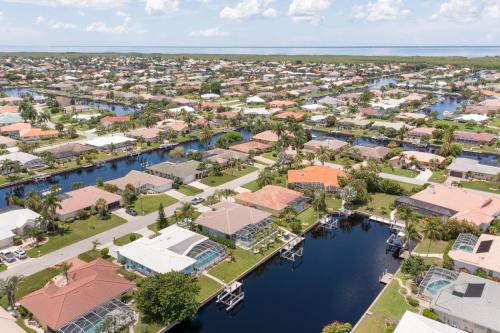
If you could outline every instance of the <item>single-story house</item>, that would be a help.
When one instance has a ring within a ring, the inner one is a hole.
[[[268,103],[268,104],[270,108],[287,108],[291,107],[296,106],[296,102],[292,100],[275,100]]]
[[[19,138],[24,141],[35,141],[57,137],[59,135],[59,131],[47,129],[48,130],[37,128],[28,128],[30,129],[26,129],[19,131]]]
[[[182,272],[190,275],[204,270],[218,262],[225,257],[225,248],[221,245],[210,240],[206,237],[176,225],[172,225],[162,230],[159,235],[151,239],[146,237],[141,238],[122,247],[117,252],[119,261],[124,263],[125,268],[137,271],[147,276],[175,271]]]
[[[18,123],[23,123],[24,121],[24,119],[17,113],[3,113],[5,114],[0,114],[0,127],[1,127]]]
[[[135,129],[128,132],[126,136],[136,139],[142,138],[145,142],[154,142],[161,134],[165,132],[165,131],[159,128],[151,127],[153,128],[145,128]]]
[[[174,180],[179,179],[185,184],[189,183],[202,178],[206,175],[207,171],[199,170],[200,162],[193,160],[190,160],[182,162],[176,163],[168,162],[164,162],[151,166],[147,168],[153,174],[162,177]]]
[[[94,147],[98,149],[106,151],[110,151],[114,149],[119,149],[130,146],[130,145],[134,144],[136,140],[131,138],[126,137],[122,135],[114,135],[110,136],[103,136],[88,140],[83,143],[85,144]]]
[[[349,176],[344,171],[326,166],[308,166],[303,169],[297,170],[288,170],[288,183],[290,187],[294,187],[300,189],[311,188],[329,192],[336,192],[340,188],[339,179],[341,177],[347,178]]]
[[[120,318],[121,324],[125,326],[135,320],[134,311],[119,300],[121,296],[135,287],[135,283],[126,279],[118,274],[119,266],[102,259],[97,259],[89,263],[71,269],[68,273],[68,281],[62,277],[47,284],[40,289],[22,297],[18,302],[49,332],[89,332],[94,330],[106,316],[116,316]]]
[[[290,118],[291,119],[295,121],[301,121],[305,119],[306,113],[304,112],[299,112],[285,111],[287,112],[282,112],[274,115],[274,116],[276,119],[285,120]]]
[[[267,131],[264,131],[254,135],[252,138],[253,141],[256,141],[267,144],[272,144],[278,141],[278,136],[274,131],[270,130],[265,130]]]
[[[423,127],[418,127],[408,131],[407,135],[410,137],[415,138],[420,138],[424,136],[427,136],[431,138],[433,133],[436,129],[435,128]]]
[[[272,146],[261,142],[255,141],[249,141],[247,142],[230,146],[229,149],[232,150],[248,154],[255,153],[261,153],[269,151],[272,149]]]
[[[468,179],[470,178],[474,179],[489,180],[496,180],[500,172],[500,167],[489,165],[481,164],[478,160],[466,158],[457,157],[453,161],[447,168],[449,176],[456,177],[464,179]]]
[[[372,124],[371,128],[375,130],[379,129],[380,128],[392,128],[397,131],[401,130],[403,128],[410,128],[412,127],[403,122],[396,122],[380,121],[376,121]]]
[[[88,105],[70,105],[64,107],[64,112],[67,114],[73,114],[89,112],[90,110],[90,106]]]
[[[168,133],[183,134],[189,133],[190,129],[189,125],[186,122],[182,121],[173,121],[175,122],[171,122],[164,124],[166,125],[161,126],[161,129]]]
[[[463,131],[455,131],[454,134],[454,141],[458,143],[467,144],[488,144],[490,143],[497,138],[497,135],[490,133],[478,133]]]
[[[393,333],[467,333],[464,331],[440,322],[407,310],[399,322]]]
[[[3,147],[10,148],[14,147],[17,145],[17,141],[9,137],[3,136],[0,135],[0,147],[5,146]]]
[[[255,234],[265,226],[270,223],[270,213],[250,207],[234,203],[226,202],[220,202],[212,206],[212,210],[202,214],[196,219],[195,224],[199,225],[203,231],[217,237],[233,240],[239,246],[246,248],[250,248],[254,245],[255,239]]]
[[[335,139],[314,139],[309,141],[304,144],[304,148],[305,150],[309,150],[314,152],[318,152],[322,146],[324,148],[334,153],[339,152],[345,148],[350,145],[347,142]]]
[[[383,161],[388,154],[389,154],[390,150],[389,148],[382,146],[370,146],[356,145],[351,148],[355,150],[356,150],[360,153],[364,160],[374,159],[375,160],[379,161]]]
[[[133,170],[123,177],[116,179],[108,181],[105,183],[115,186],[117,189],[117,194],[121,194],[125,188],[128,184],[132,185],[135,189],[136,194],[148,192],[162,193],[172,188],[172,180],[136,170]]]
[[[438,216],[444,218],[454,218],[458,220],[467,221],[476,225],[483,231],[487,229],[492,221],[500,216],[500,198],[487,193],[481,193],[464,188],[454,187],[438,184],[434,184],[429,186],[425,189],[409,197],[398,197],[395,202],[397,206],[401,204],[406,204],[424,215],[429,215]]]
[[[0,114],[9,113],[19,113],[19,106],[15,105],[0,105]]]
[[[20,123],[15,123],[5,126],[0,127],[0,134],[3,135],[11,137],[16,139],[20,137],[20,132],[27,129],[31,129],[31,125],[30,123],[18,122]]]
[[[23,152],[13,152],[15,153],[3,154],[5,155],[0,155],[0,164],[4,161],[8,160],[16,162],[16,161],[21,163],[24,166],[29,169],[36,169],[41,168],[45,166],[45,163],[43,159],[35,155]]]
[[[12,246],[13,244],[13,237],[18,236],[23,237],[24,234],[27,228],[35,226],[36,221],[40,216],[39,214],[29,209],[18,207],[8,207],[0,210],[0,249]]]
[[[338,125],[341,127],[346,128],[356,128],[365,129],[369,127],[374,122],[366,119],[355,119],[345,118],[347,119],[342,119],[338,121]]]
[[[500,332],[500,290],[500,283],[462,272],[457,279],[438,291],[433,298],[430,307],[438,316],[439,320],[444,323],[468,332],[481,333],[487,333]]]
[[[267,185],[257,191],[253,192],[245,192],[237,194],[234,198],[236,203],[256,208],[270,213],[274,215],[279,215],[287,206],[291,206],[298,212],[303,210],[308,200],[301,192],[295,191],[284,187],[273,185]]]
[[[112,126],[113,124],[123,122],[130,122],[130,116],[106,116],[100,119],[100,123],[105,127],[108,128]]]
[[[70,158],[74,157],[79,156],[87,152],[94,150],[95,148],[90,146],[78,143],[68,143],[44,151],[55,159]]]
[[[120,207],[121,196],[117,194],[111,193],[93,186],[89,186],[72,191],[61,194],[61,199],[60,206],[62,207],[56,209],[56,217],[63,221],[64,221],[77,216],[80,211],[91,211],[95,206],[98,199],[103,199],[106,201],[108,210]]]
[[[472,274],[478,269],[485,271],[488,276],[500,279],[500,236],[498,236],[487,234],[483,234],[478,237],[471,234],[461,234],[457,239],[448,254],[453,261],[455,270],[461,270],[465,269]],[[462,240],[467,239],[466,245]]]
[[[243,161],[247,161],[249,159],[249,155],[245,153],[240,152],[228,149],[214,148],[204,153],[204,158],[211,162],[217,162],[223,165],[227,164],[229,160],[234,159]]]
[[[441,156],[432,153],[416,151],[403,151],[399,156],[395,156],[389,160],[390,166],[396,168],[407,168],[411,167],[414,160],[417,165],[425,167],[432,166],[438,166],[444,164],[445,158]]]

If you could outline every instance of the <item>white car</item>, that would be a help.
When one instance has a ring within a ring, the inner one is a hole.
[[[25,259],[27,258],[27,254],[26,253],[23,249],[20,248],[13,251],[13,252],[16,258],[19,259]]]

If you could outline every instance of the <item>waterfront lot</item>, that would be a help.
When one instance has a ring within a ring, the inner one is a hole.
[[[258,169],[252,166],[245,166],[240,170],[233,168],[227,169],[223,171],[221,176],[209,176],[202,179],[199,181],[202,183],[209,186],[215,187],[236,179],[243,176],[253,172]]]

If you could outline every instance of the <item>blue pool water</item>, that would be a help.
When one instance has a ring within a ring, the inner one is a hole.
[[[197,258],[197,262],[195,265],[195,269],[199,269],[204,267],[206,265],[211,263],[219,258],[219,254],[217,252],[213,251],[209,251],[205,252]]]
[[[426,287],[426,291],[427,291],[433,295],[434,295],[440,290],[449,284],[450,284],[450,281],[444,280],[438,280],[431,283]]]
[[[394,273],[400,262],[385,251],[385,241],[389,234],[388,226],[353,216],[350,221],[341,223],[341,228],[333,232],[327,232],[321,228],[313,230],[305,236],[303,261],[293,264],[275,256],[243,279],[244,301],[229,314],[214,301],[202,308],[194,321],[184,323],[172,329],[170,333],[218,333],[227,332],[250,333],[308,333],[321,332],[323,326],[336,320],[355,324],[383,287],[378,280],[384,269]]]

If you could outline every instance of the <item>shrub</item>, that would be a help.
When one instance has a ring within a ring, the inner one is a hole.
[[[129,236],[129,240],[132,242],[136,240],[137,239],[137,235],[136,234],[132,234]]]
[[[431,319],[436,320],[438,319],[438,316],[433,310],[429,309],[424,309],[422,314],[423,316]]]
[[[392,180],[388,179],[383,179],[379,181],[379,191],[383,193],[394,195],[399,195],[403,194],[404,190],[400,184]]]
[[[101,256],[104,260],[105,259],[109,257],[109,248],[104,248],[100,250]]]
[[[419,305],[419,301],[415,298],[408,295],[406,298],[406,299],[408,303],[409,304],[414,307],[420,306]]]

